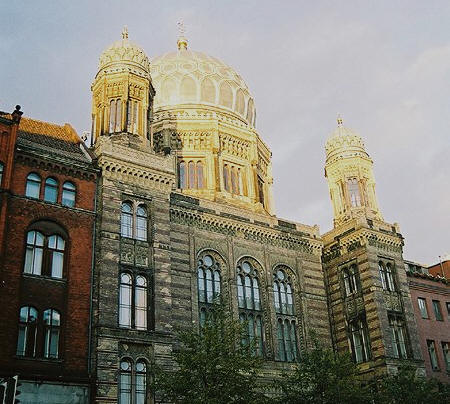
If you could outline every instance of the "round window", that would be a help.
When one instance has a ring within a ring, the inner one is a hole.
[[[277,272],[277,276],[280,281],[281,279],[281,281],[285,279],[285,275],[283,271],[279,270]]]
[[[203,257],[203,261],[204,265],[209,267],[212,266],[213,262],[213,260],[211,256],[210,255],[206,255]]]
[[[242,268],[243,270],[246,274],[250,273],[250,272],[252,268],[250,264],[246,261],[245,260],[242,264]]]

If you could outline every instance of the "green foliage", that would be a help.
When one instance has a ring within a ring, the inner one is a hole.
[[[293,372],[285,373],[282,380],[273,386],[280,391],[279,396],[276,402],[286,404],[331,404],[344,403],[348,404],[370,402],[370,390],[362,385],[357,377],[358,369],[348,354],[336,354],[330,349],[325,348],[318,341],[314,340],[312,349],[303,354],[296,365]]]
[[[374,390],[374,404],[442,404],[450,402],[450,385],[441,383],[435,379],[428,379],[416,376],[416,371],[414,367],[408,366],[401,367],[396,375],[387,375],[377,380]]]
[[[252,355],[253,346],[243,346],[241,342],[245,336],[245,331],[242,325],[233,319],[223,306],[218,304],[199,333],[197,326],[193,329],[178,333],[178,340],[181,346],[173,355],[178,368],[174,371],[163,371],[160,367],[154,366],[153,387],[164,401],[168,401],[178,404],[225,404],[229,403],[256,404],[263,403],[265,398],[258,388],[257,381],[258,374],[262,363],[261,359]]]

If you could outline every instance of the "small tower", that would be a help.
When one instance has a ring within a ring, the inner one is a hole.
[[[342,118],[338,116],[337,123],[338,125],[326,143],[326,154],[325,175],[328,182],[334,214],[334,225],[338,226],[350,219],[364,216],[369,219],[383,220],[377,201],[375,189],[375,181],[372,167],[373,163],[365,149],[364,144],[360,136],[350,129],[344,127]]]
[[[143,139],[150,139],[150,124],[153,97],[155,93],[151,81],[149,60],[144,51],[137,45],[128,39],[128,29],[124,27],[121,40],[115,42],[101,54],[99,64],[99,68],[91,88],[93,94],[92,113],[92,139],[94,143],[99,136],[125,132],[136,135]]]

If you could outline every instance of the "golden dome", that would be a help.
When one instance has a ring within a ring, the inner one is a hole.
[[[108,72],[117,72],[130,71],[138,75],[148,78],[150,71],[150,65],[149,60],[142,48],[128,39],[128,31],[125,27],[122,33],[122,39],[115,42],[111,45],[101,54],[99,62],[99,73],[103,71]]]
[[[325,145],[326,155],[326,162],[328,163],[340,158],[359,156],[367,158],[369,157],[365,150],[365,146],[363,140],[356,132],[349,128],[343,126],[342,118],[338,117],[338,127],[332,132]]]
[[[239,74],[233,69],[218,59],[201,52],[192,51],[187,49],[187,41],[183,36],[178,42],[178,51],[170,52],[152,59],[151,70],[152,82],[156,91],[154,102],[155,112],[181,106],[185,107],[192,106],[197,109],[202,107],[208,110],[216,110],[232,115],[251,127],[255,125],[255,112],[254,101],[247,86]]]

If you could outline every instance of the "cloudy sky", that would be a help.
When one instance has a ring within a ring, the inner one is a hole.
[[[90,128],[91,86],[101,51],[120,36],[123,25],[128,25],[131,39],[142,46],[150,57],[176,49],[177,22],[181,17],[185,21],[190,48],[218,57],[238,71],[247,83],[256,100],[258,130],[273,152],[275,202],[277,214],[283,218],[320,226],[323,233],[332,227],[332,214],[324,172],[324,143],[336,124],[336,113],[342,113],[345,125],[360,133],[374,162],[378,198],[385,220],[399,223],[406,242],[405,258],[428,264],[438,262],[438,256],[450,251],[450,1],[299,1],[232,0],[228,1],[60,1],[5,1],[0,16],[0,110],[11,111],[18,102],[27,116],[59,123],[70,122],[79,133]]]

